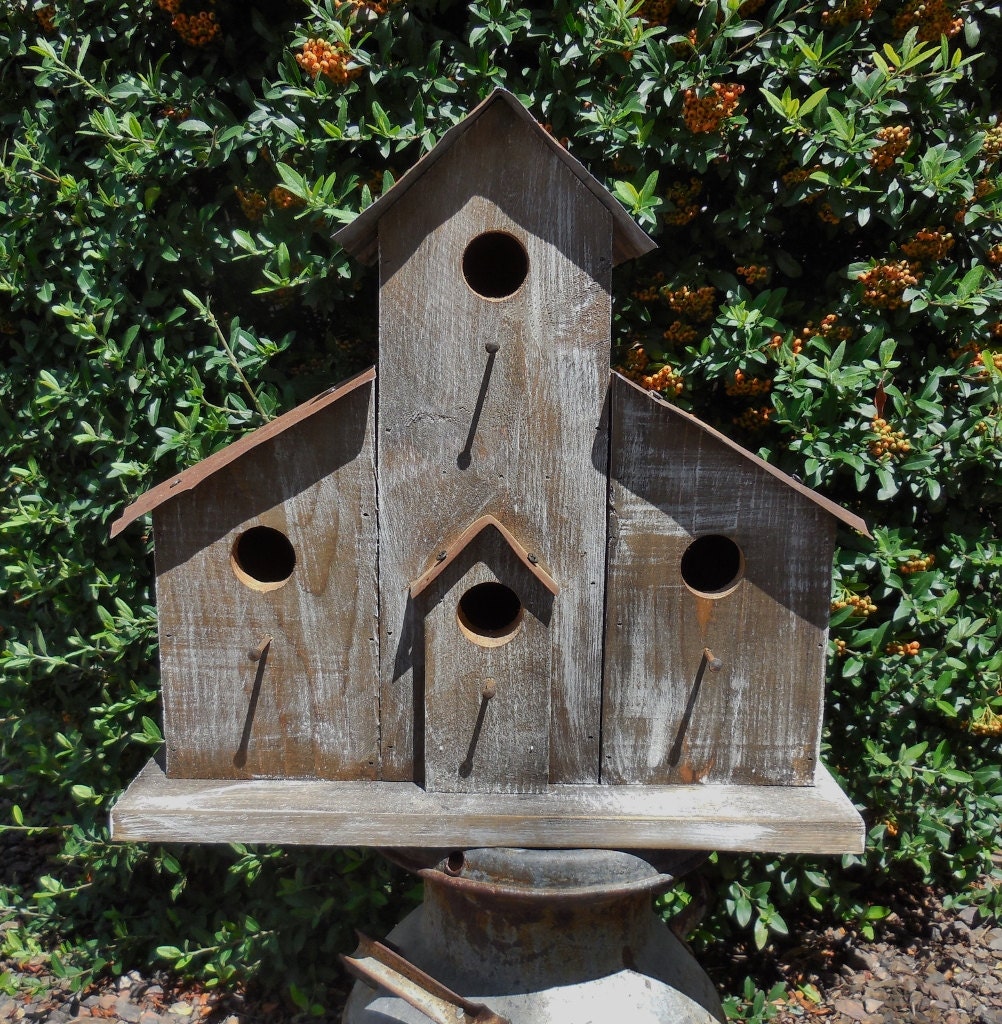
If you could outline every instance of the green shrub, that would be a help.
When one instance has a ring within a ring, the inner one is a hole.
[[[0,155],[0,412],[2,448],[0,758],[9,841],[33,853],[37,869],[1,878],[8,954],[48,949],[58,970],[79,976],[160,958],[215,982],[290,979],[302,1003],[356,923],[382,929],[413,896],[410,882],[360,853],[110,846],[104,824],[108,806],[160,740],[151,557],[138,528],[110,543],[107,526],[137,493],[373,360],[376,280],[330,242],[333,229],[352,218],[495,86],[508,87],[609,186],[662,246],[617,277],[614,363],[868,519],[876,541],[844,536],[836,568],[826,758],[868,817],[867,854],[830,860],[717,857],[709,877],[722,898],[702,937],[738,934],[761,946],[786,932],[786,916],[808,907],[871,931],[881,916],[881,886],[917,881],[999,910],[999,883],[983,882],[1000,839],[1002,692],[999,404],[1002,397],[1002,125],[998,120],[999,8],[982,2],[891,0],[598,3],[521,8],[507,3],[152,0],[58,0],[54,7],[14,0],[1,12]]]

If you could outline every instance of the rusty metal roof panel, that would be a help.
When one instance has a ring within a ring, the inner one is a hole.
[[[362,263],[373,263],[378,255],[378,221],[469,129],[488,108],[498,102],[504,102],[540,137],[555,155],[613,216],[613,260],[614,266],[655,249],[657,245],[632,219],[618,200],[573,156],[545,131],[518,99],[507,91],[498,89],[482,102],[461,121],[447,130],[437,144],[399,179],[386,193],[364,211],[350,224],[335,233],[334,240]]]
[[[864,520],[770,464],[693,415],[664,400],[661,396],[638,385],[616,371],[612,371],[613,377],[644,395],[663,408],[670,414],[695,426],[727,447],[741,455],[781,482],[810,500],[844,524],[868,537],[872,536]]]
[[[332,405],[352,391],[376,379],[375,366],[321,393],[256,430],[152,488],[125,509],[120,518],[112,524],[111,537],[115,537],[134,521],[179,494],[190,491],[224,467],[232,463],[255,448]]]

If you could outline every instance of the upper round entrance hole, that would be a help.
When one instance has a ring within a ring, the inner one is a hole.
[[[242,533],[237,539],[232,549],[231,564],[236,575],[244,584],[258,591],[274,590],[283,585],[291,576],[296,565],[296,554],[292,544],[281,531],[267,526],[256,526]]]
[[[486,582],[474,586],[463,594],[457,607],[457,616],[461,630],[468,639],[482,646],[500,646],[512,638],[520,627],[524,612],[522,604],[515,592],[505,585],[495,582]]]
[[[482,297],[490,299],[502,299],[511,296],[520,288],[528,273],[529,265],[526,250],[516,238],[504,232],[490,231],[475,237],[466,248],[462,261],[463,276],[471,289]]]
[[[744,558],[740,547],[731,539],[722,535],[713,534],[697,538],[686,549],[682,556],[680,569],[683,580],[687,587],[699,596],[719,597],[728,592],[741,579],[744,569]]]

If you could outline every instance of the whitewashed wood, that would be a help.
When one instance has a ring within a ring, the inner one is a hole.
[[[819,749],[835,520],[826,510],[699,426],[615,376],[613,390],[608,607],[603,720],[603,782],[651,784],[709,782],[804,785],[812,780]],[[720,533],[734,540],[745,555],[744,578],[727,597],[697,597],[682,583],[680,557],[695,537]],[[693,691],[704,647],[723,662],[720,672],[704,672],[697,695]],[[685,724],[686,707],[692,698],[691,718]]]
[[[280,777],[371,778],[378,777],[378,687],[375,476],[373,455],[374,393],[371,381],[260,445],[155,511],[154,522],[167,764],[170,775],[200,778]],[[262,593],[241,583],[231,567],[231,551],[242,531],[259,524],[282,530],[296,550],[297,564],[291,579],[281,588]],[[273,638],[260,660],[248,656],[268,634]]]
[[[545,562],[560,588],[550,627],[553,649],[552,698],[551,782],[598,781],[608,436],[603,404],[609,376],[611,215],[505,102],[492,105],[380,220],[379,444],[382,756],[384,778],[407,781],[416,777],[414,717],[423,693],[423,643],[406,587],[429,568],[429,559],[479,516],[492,513]],[[475,295],[462,278],[461,261],[468,242],[486,230],[505,231],[522,241],[531,267],[522,289],[510,299],[491,301]],[[456,464],[467,442],[487,363],[486,342],[500,344],[466,470]]]
[[[412,783],[304,781],[300,780],[215,782],[167,779],[152,761],[111,810],[112,837],[118,841],[183,842],[228,842],[389,847],[397,846],[658,849],[690,849],[823,854],[862,853],[865,831],[861,818],[822,766],[809,787],[706,786],[557,786],[540,795],[492,795],[488,802],[476,794],[428,793]]]
[[[522,562],[498,530],[491,528],[481,532],[415,602],[425,621],[425,789],[434,792],[529,793],[545,791],[549,774],[550,696],[552,653],[549,632],[554,596]],[[497,582],[517,593],[523,605],[522,620],[515,635],[501,646],[483,646],[468,638],[460,628],[456,610],[461,596],[474,585]],[[494,696],[486,700],[481,696],[488,679],[493,681]]]

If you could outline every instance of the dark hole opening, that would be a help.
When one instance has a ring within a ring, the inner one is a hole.
[[[460,622],[471,633],[484,638],[500,638],[513,634],[520,624],[522,615],[522,604],[513,590],[497,582],[487,582],[474,586],[463,595],[459,602],[458,615]]]
[[[470,242],[463,256],[462,269],[465,280],[472,290],[482,297],[496,299],[509,297],[519,289],[528,274],[528,256],[520,242],[509,234],[494,231],[479,235]]]
[[[681,575],[687,586],[697,593],[711,594],[726,590],[740,578],[743,568],[743,557],[739,546],[730,538],[720,535],[707,535],[694,540],[684,552],[681,561]]]
[[[241,534],[234,547],[233,558],[236,565],[251,580],[261,583],[278,583],[290,578],[296,564],[296,555],[292,544],[281,531],[265,526],[256,526]]]

